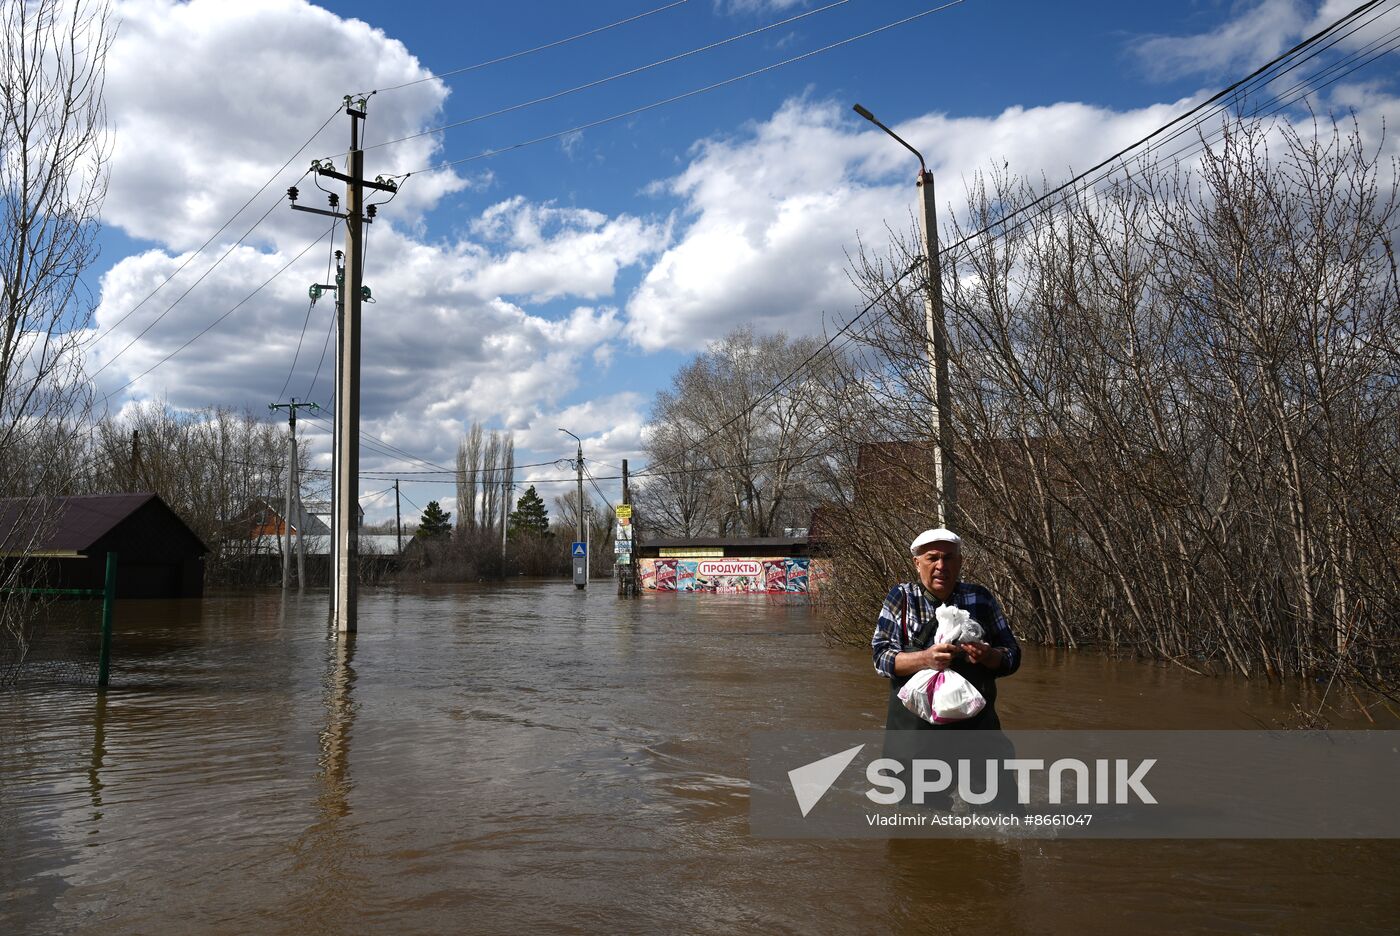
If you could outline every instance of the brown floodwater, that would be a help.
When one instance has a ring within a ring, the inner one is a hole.
[[[0,693],[0,933],[309,933],[697,932],[906,933],[1395,933],[1400,926],[1400,841],[785,841],[754,838],[748,831],[748,739],[753,731],[881,728],[887,690],[861,649],[827,647],[813,609],[774,598],[651,594],[623,603],[604,584],[586,593],[551,583],[362,592],[359,634],[348,642],[326,639],[323,593],[226,595],[198,602],[129,602],[119,607],[112,689],[34,688]],[[1007,728],[1260,728],[1289,721],[1296,703],[1316,708],[1322,694],[1135,662],[1028,648],[1021,672],[1003,682],[997,706]]]

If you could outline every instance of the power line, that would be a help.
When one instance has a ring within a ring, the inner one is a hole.
[[[443,170],[456,165],[493,157],[508,152],[556,139],[616,121],[730,85],[821,54],[961,4],[965,0],[951,0],[944,4],[790,58],[699,88],[688,91],[573,127],[475,155],[445,162],[409,173],[410,175]]]
[[[607,496],[603,492],[591,473],[585,464],[583,471],[585,475],[589,480],[595,490],[603,501],[608,506],[610,510],[615,510],[615,507]],[[582,509],[582,504],[579,508]]]
[[[227,248],[223,254],[212,264],[178,297],[115,354],[100,366],[90,377],[94,379],[104,371],[154,328],[171,311],[212,273],[269,215],[279,206],[274,202],[253,225],[236,241]]]
[[[424,465],[443,473],[451,472],[451,470],[399,448],[362,429],[360,433],[362,446],[369,449],[376,454],[396,460],[403,460]],[[327,420],[335,415],[329,411],[329,403],[323,410],[327,411],[328,419],[314,415],[307,415],[307,420],[313,420],[312,427],[330,433],[332,429]]]
[[[329,228],[305,246],[302,250],[251,292],[219,317],[176,349],[121,386],[103,396],[99,402],[104,403],[112,397],[126,389],[183,351],[235,312],[281,275],[329,234]]]
[[[313,292],[298,340],[292,363],[283,386],[277,396],[278,401],[283,399],[287,389],[290,384],[298,362],[301,348],[304,341],[311,316],[317,300]],[[331,232],[331,241],[328,253],[328,261],[326,279],[329,280],[333,269],[335,249],[334,240],[334,231],[338,219],[332,221]]]
[[[337,106],[318,129],[285,161],[261,187],[197,249],[174,271],[133,307],[121,316],[104,331],[95,336],[88,344],[93,344],[105,337],[118,327],[155,295],[181,272],[242,214],[291,163],[295,159],[309,146],[340,112],[341,107]],[[245,239],[252,229],[244,234]]]
[[[1122,159],[1125,155],[1153,140],[1181,122],[1234,93],[1300,51],[1317,42],[1346,23],[1379,5],[1384,0],[1370,0],[1351,11],[1317,33],[1294,46],[1243,78],[1238,80],[1135,142],[1125,147],[1052,190],[1047,192],[961,240],[940,250],[940,255],[965,245],[970,241],[1004,225],[1010,219],[1029,211],[1080,182],[1088,176]]]
[[[676,0],[670,3],[618,21],[542,45],[501,56],[493,59],[377,90],[370,94],[388,92],[476,70],[554,48],[640,20],[669,10],[682,5],[689,0]]]
[[[824,6],[802,12],[781,20],[639,66],[526,101],[377,144],[363,148],[369,149],[392,145],[443,132],[554,100],[625,78],[736,42],[830,10],[850,2],[852,0],[836,0]]]
[[[311,400],[314,396],[314,390],[324,363],[327,352],[330,344],[330,340],[335,328],[336,322],[335,307],[332,309],[320,358],[315,372],[304,398]]]
[[[491,473],[500,469],[486,468],[471,469],[460,472],[454,469],[440,468],[428,470],[411,470],[369,469],[360,473],[359,477],[371,477],[375,475],[384,475],[389,478],[410,475],[424,475],[443,476],[440,483],[448,483],[463,475],[468,475],[474,477]],[[401,461],[406,459],[419,464],[434,464],[424,459],[404,453],[396,454],[376,446],[366,445],[379,455]],[[556,465],[560,459],[533,463],[517,464],[512,467],[518,469],[552,466]],[[309,427],[323,432],[328,431],[324,426],[314,425]],[[310,414],[303,414],[302,419],[309,420],[315,418]],[[310,471],[326,471],[326,469],[306,469]],[[426,478],[419,480],[432,481],[436,479]]]
[[[1236,82],[1133,143],[1057,187],[958,241],[939,250],[940,256],[951,252],[978,238],[1006,225],[1008,221],[1030,210],[1083,181],[1087,177],[1116,162],[1130,152],[1155,139],[1166,131],[1245,86],[1300,51],[1309,47],[1380,4],[1384,0],[1370,0]],[[717,434],[751,413],[793,379],[866,315],[903,280],[926,263],[921,259],[908,267],[791,372],[771,388],[710,433]],[[635,473],[639,477],[654,471],[649,467]]]

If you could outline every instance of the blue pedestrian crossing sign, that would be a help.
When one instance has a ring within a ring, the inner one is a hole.
[[[572,542],[572,558],[587,558],[587,548],[585,542]]]

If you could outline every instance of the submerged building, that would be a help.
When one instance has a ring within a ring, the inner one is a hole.
[[[155,493],[114,494],[0,499],[0,562],[29,562],[40,560],[44,581],[31,583],[63,588],[102,589],[108,553],[117,553],[117,598],[197,598],[203,595],[205,555],[210,551],[199,538]]]

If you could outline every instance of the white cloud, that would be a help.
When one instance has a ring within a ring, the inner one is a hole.
[[[628,336],[644,349],[672,348],[694,350],[742,323],[752,323],[764,332],[814,333],[823,327],[823,316],[842,319],[858,308],[858,296],[848,280],[847,250],[854,250],[858,238],[877,255],[889,242],[889,227],[904,233],[913,225],[917,165],[906,150],[835,103],[796,99],[739,138],[706,141],[696,147],[691,163],[665,187],[683,200],[688,225],[654,264],[627,305]],[[898,125],[897,132],[923,151],[939,181],[939,211],[962,209],[964,181],[993,161],[1032,175],[1064,176],[1139,137],[1180,111],[1181,104],[1159,105],[1123,114],[1076,103],[1029,109],[1012,108],[993,118],[954,118],[931,114]]]
[[[785,11],[795,7],[808,5],[809,0],[715,0],[715,6],[718,11],[731,13],[746,14],[760,14],[775,11]]]
[[[523,197],[517,196],[487,208],[470,229],[487,243],[497,242],[511,249],[498,255],[478,255],[482,262],[477,281],[478,288],[488,294],[527,296],[536,302],[567,295],[596,299],[610,294],[618,272],[660,248],[668,235],[665,227],[624,215],[613,219],[597,211],[528,203]]]
[[[1337,22],[1356,7],[1354,0],[1326,0],[1317,6],[1307,0],[1259,0],[1253,4],[1237,3],[1234,18],[1209,33],[1182,36],[1160,35],[1145,37],[1133,44],[1132,50],[1150,77],[1161,81],[1196,75],[1213,79],[1248,73],[1307,36],[1312,36]],[[1343,25],[1326,40],[1339,51],[1353,51],[1385,37],[1393,27],[1382,10],[1370,11]]]
[[[628,338],[647,351],[665,348],[693,351],[743,323],[767,333],[814,334],[845,320],[863,304],[849,280],[847,254],[860,244],[877,256],[890,245],[890,228],[902,235],[914,229],[916,162],[906,150],[835,103],[801,98],[788,101],[768,120],[730,137],[701,141],[680,174],[650,187],[651,194],[677,196],[683,204],[672,242],[649,269],[626,306]],[[966,209],[966,188],[976,174],[995,166],[1033,180],[1056,184],[1138,140],[1190,108],[1192,99],[1122,111],[1069,102],[1033,108],[1012,107],[992,117],[956,117],[930,113],[898,124],[894,130],[924,153],[938,183],[938,208],[943,225]],[[1333,86],[1315,106],[1318,112],[1354,113],[1365,140],[1391,154],[1399,147],[1383,127],[1400,117],[1400,102],[1383,86],[1352,82]],[[1188,138],[1162,150],[1162,158],[1194,143]]]
[[[1287,47],[1309,21],[1309,5],[1301,0],[1261,0],[1215,31],[1191,36],[1151,36],[1136,42],[1132,50],[1152,78],[1164,80],[1191,75],[1215,77],[1244,68],[1251,69],[1261,65]]]
[[[416,177],[371,228],[368,281],[378,301],[364,309],[364,428],[395,445],[448,465],[463,427],[474,420],[515,430],[521,454],[561,452],[559,425],[585,436],[588,457],[602,463],[638,456],[649,388],[595,390],[584,376],[607,366],[617,343],[630,340],[642,350],[695,349],[742,323],[766,332],[812,333],[859,308],[846,257],[859,236],[877,253],[888,243],[887,225],[902,233],[913,223],[915,163],[906,151],[835,102],[797,98],[760,123],[694,145],[677,175],[650,186],[659,217],[644,217],[596,204],[567,206],[503,191],[446,237],[426,229],[427,211],[471,181],[445,173]],[[406,48],[381,32],[301,2],[128,0],[119,8],[125,19],[109,64],[108,107],[118,133],[105,221],[161,246],[120,260],[104,277],[97,326],[105,329],[173,271],[331,112],[346,89],[395,85],[427,74]],[[1070,102],[962,119],[927,113],[895,127],[924,152],[938,177],[940,212],[962,211],[965,179],[994,163],[1034,178],[1062,179],[1155,128],[1186,107],[1181,101],[1121,112]],[[130,392],[190,409],[218,403],[260,408],[279,395],[307,313],[306,285],[326,280],[327,248],[324,244],[171,361],[140,380]],[[261,229],[99,378],[100,392],[111,391],[172,352],[284,265],[321,227],[321,220],[278,207]],[[408,135],[441,121],[445,90],[435,81],[370,99],[370,141]],[[98,368],[183,292],[235,238],[226,235],[91,354],[90,369]],[[1329,103],[1356,107],[1367,138],[1378,140],[1382,116],[1400,117],[1400,106],[1382,89],[1353,83],[1330,91]],[[321,352],[332,304],[329,296],[314,308],[288,395],[304,396]],[[436,143],[427,137],[367,152],[369,174],[415,169],[433,162]],[[341,115],[254,210],[276,201],[310,158],[340,152],[347,120]],[[644,274],[632,295],[619,295],[619,282],[634,268]],[[332,362],[327,356],[314,396],[327,399]],[[366,469],[391,465],[389,457],[366,452]],[[303,183],[303,204],[313,204],[314,186]]]
[[[525,293],[555,297],[611,294],[616,271],[662,244],[664,229],[624,216],[609,220],[593,212],[558,210],[513,199],[505,211],[498,205],[482,216],[480,228],[504,236],[504,249],[496,253],[489,240],[426,245],[386,224],[375,232],[370,283],[377,302],[363,306],[363,412],[366,429],[404,448],[440,460],[449,459],[457,437],[473,419],[514,428],[528,427],[538,414],[578,388],[578,366],[618,339],[623,325],[617,308],[580,305],[561,318],[544,317],[504,298],[503,283]],[[127,394],[167,398],[173,406],[191,409],[216,401],[258,407],[278,397],[290,369],[307,307],[306,283],[324,280],[328,248],[317,249],[203,337],[136,383]],[[284,254],[245,247],[236,250],[197,290],[98,377],[101,390],[107,394],[168,355],[287,262]],[[103,325],[128,308],[178,266],[184,257],[150,251],[121,261],[104,277],[98,323]],[[333,301],[329,294],[314,309],[288,394],[305,398],[322,352]],[[165,310],[166,303],[151,302],[91,352],[90,369],[99,367]],[[328,396],[332,361],[324,362],[314,397],[324,402]],[[571,271],[554,268],[564,256]]]
[[[471,181],[446,172],[415,176],[369,230],[368,282],[376,298],[363,314],[363,422],[365,430],[409,451],[448,464],[463,426],[474,420],[524,430],[578,388],[580,368],[604,363],[623,326],[620,311],[607,304],[621,272],[663,249],[669,235],[667,222],[506,197],[468,221],[459,237],[429,242],[423,213]],[[119,6],[122,25],[108,63],[107,104],[117,143],[103,221],[161,246],[118,261],[103,277],[94,331],[108,329],[175,270],[338,106],[346,89],[388,87],[428,75],[403,45],[380,31],[297,0],[243,2],[127,0]],[[283,267],[327,222],[277,206],[255,236],[211,271],[211,265],[267,206],[284,200],[283,191],[314,157],[333,156],[344,147],[347,119],[338,113],[288,173],[175,280],[88,352],[89,372],[110,364],[97,378],[99,394],[109,394],[154,365],[160,365],[110,401],[114,408],[131,398],[162,398],[185,410],[219,404],[260,408],[280,394],[296,354],[296,370],[284,396],[306,396],[324,346],[334,300],[328,294],[313,310],[304,334],[308,283],[328,281],[329,245],[324,243],[166,363],[160,363]],[[435,81],[370,98],[367,141],[407,136],[440,122],[446,90]],[[401,172],[430,164],[439,144],[428,136],[400,145],[367,150],[367,174]],[[313,397],[327,401],[334,360],[326,354]],[[301,182],[301,203],[320,208],[320,195],[311,182]],[[365,452],[366,469],[393,464],[387,455]],[[169,306],[205,272],[207,277],[167,314]],[[310,427],[313,450],[325,452],[325,441]],[[114,360],[120,349],[149,325],[150,331]]]
[[[182,250],[202,243],[330,117],[326,127],[233,229],[240,234],[302,174],[313,158],[339,155],[348,145],[348,122],[340,102],[347,91],[369,90],[424,78],[428,74],[402,44],[362,22],[343,19],[300,0],[191,1],[124,0],[116,7],[121,25],[107,61],[106,102],[114,138],[110,187],[102,218],[135,236]],[[368,143],[417,132],[438,117],[447,92],[440,82],[426,82],[369,99]],[[430,164],[440,145],[434,136],[367,152],[369,175],[414,171]],[[469,183],[448,171],[415,176],[394,205],[405,218]],[[278,207],[259,231],[261,243],[290,243],[309,232],[305,218]],[[323,208],[313,184],[305,181],[303,203]]]

